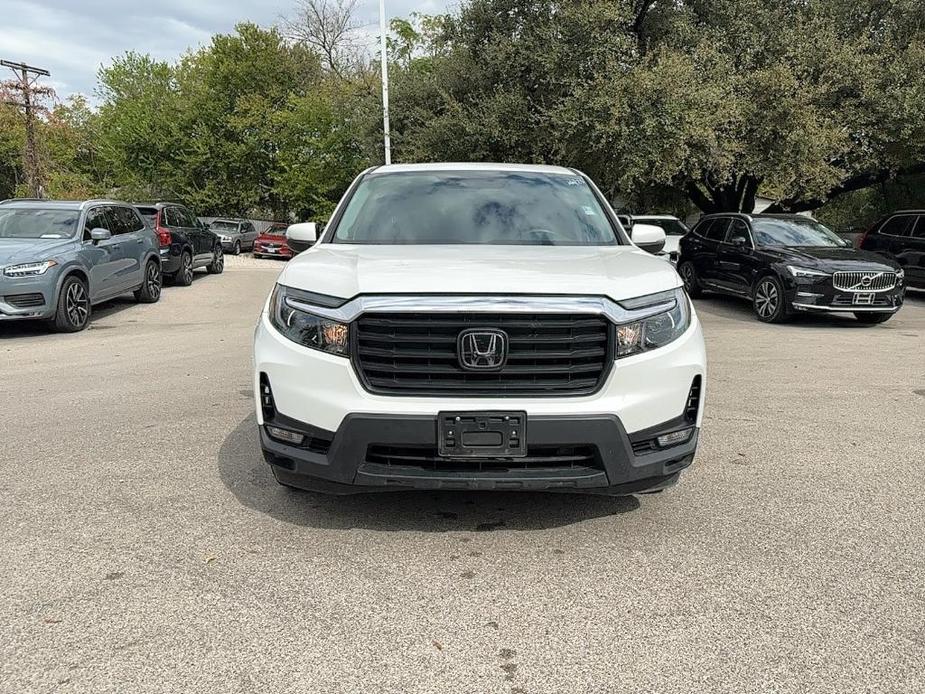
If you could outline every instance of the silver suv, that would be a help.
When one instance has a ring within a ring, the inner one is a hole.
[[[42,200],[10,200],[0,202],[0,321],[27,319],[48,319],[59,332],[77,332],[87,327],[93,305],[133,291],[137,301],[148,304],[158,301],[161,291],[161,271],[157,238],[132,206],[121,202],[98,200],[82,202],[65,202]]]
[[[234,255],[240,254],[242,250],[253,250],[258,233],[254,224],[246,220],[232,219],[215,219],[208,228],[220,238],[223,250]]]

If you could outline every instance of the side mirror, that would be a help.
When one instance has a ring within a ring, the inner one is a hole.
[[[664,247],[666,240],[666,235],[663,229],[659,226],[641,223],[634,223],[630,234],[632,242],[639,248],[652,254],[658,254]]]
[[[294,252],[299,253],[311,247],[317,241],[317,225],[313,222],[296,223],[289,226],[286,232],[287,244]]]
[[[738,247],[743,247],[747,245],[747,239],[743,236],[733,236],[730,241],[731,245]]]
[[[102,228],[96,228],[91,230],[90,235],[92,241],[96,243],[110,239],[112,235],[110,231]]]

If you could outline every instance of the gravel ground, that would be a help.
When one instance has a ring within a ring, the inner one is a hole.
[[[250,388],[250,344],[255,318],[282,262],[230,257],[224,276],[198,275],[191,288],[166,288],[161,303],[142,306],[125,299],[100,307],[88,332],[51,336],[35,325],[0,325],[0,395],[4,420],[0,480],[0,692],[440,692],[528,694],[591,692],[913,692],[925,690],[925,486],[922,439],[925,416],[925,297],[919,295],[886,325],[863,329],[849,319],[805,319],[786,326],[761,325],[736,301],[709,297],[696,303],[706,331],[710,361],[706,418],[699,458],[677,487],[660,495],[616,499],[509,493],[422,493],[330,498],[278,488],[258,453]]]

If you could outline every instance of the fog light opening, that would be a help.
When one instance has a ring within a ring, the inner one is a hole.
[[[305,437],[303,434],[278,427],[267,425],[267,431],[271,437],[278,441],[298,446],[302,443]]]
[[[662,435],[657,437],[657,443],[660,448],[667,448],[685,443],[690,440],[693,432],[693,427],[680,430]]]

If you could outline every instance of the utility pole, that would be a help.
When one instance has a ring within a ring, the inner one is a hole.
[[[385,0],[380,0],[379,4],[380,10],[381,66],[383,113],[385,163],[387,165],[391,164],[390,125],[389,118],[388,75],[388,68],[386,23]]]
[[[44,184],[36,144],[35,121],[36,102],[34,96],[48,96],[51,92],[50,88],[36,86],[35,84],[39,77],[47,77],[51,75],[49,71],[22,63],[2,60],[0,65],[11,69],[17,75],[17,80],[6,83],[13,90],[21,93],[22,101],[13,103],[24,110],[25,120],[26,142],[24,156],[24,169],[31,196],[38,198],[44,197]]]

